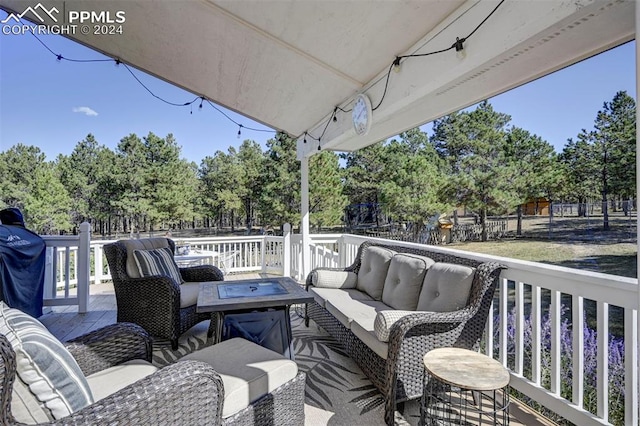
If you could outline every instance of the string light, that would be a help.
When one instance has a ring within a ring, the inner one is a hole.
[[[393,68],[394,72],[399,73],[400,71],[401,59],[400,57],[396,57],[393,63]]]
[[[455,44],[454,42],[454,47],[456,51],[456,54],[459,59],[463,59],[466,57],[466,53],[464,49],[464,45],[463,44],[466,40],[465,38],[461,39],[457,37]]]
[[[277,135],[277,131],[270,129],[259,129],[242,125],[234,120],[222,110],[214,105],[214,104],[203,96],[198,96],[190,101],[182,103],[171,102],[157,95],[139,79],[127,64],[122,62],[120,58],[90,59],[76,59],[64,57],[62,54],[56,53],[33,32],[29,32],[40,44],[54,56],[58,62],[64,61],[80,63],[101,62],[114,62],[116,67],[123,66],[131,75],[150,95],[168,105],[180,107],[190,106],[190,114],[193,114],[192,105],[200,98],[199,110],[202,110],[205,101],[228,120],[242,128],[257,132],[273,133]],[[241,135],[240,129],[238,132],[238,139]]]
[[[401,60],[408,58],[429,56],[449,51],[455,49],[457,56],[462,59],[467,55],[464,49],[464,44],[496,11],[506,0],[501,0],[498,4],[467,36],[462,38],[456,37],[456,41],[448,48],[425,53],[396,56],[394,60],[391,64],[387,72],[384,90],[381,98],[377,105],[371,109],[373,111],[377,110],[381,105],[386,96],[390,77],[391,71],[399,72],[401,67]],[[101,62],[114,61],[116,66],[122,64],[137,82],[155,98],[169,105],[176,106],[190,106],[190,112],[192,115],[192,104],[200,99],[199,109],[202,109],[205,98],[202,96],[197,97],[191,101],[180,104],[169,101],[157,95],[146,86],[133,72],[127,64],[121,62],[120,58],[112,59],[75,59],[67,58],[52,51],[34,32],[30,32],[51,54],[55,56],[58,62],[64,60],[72,62]],[[344,113],[350,113],[352,109],[346,110],[336,105],[331,116],[325,126],[321,135],[317,139],[305,130],[303,142],[307,143],[307,136],[319,142],[318,149],[321,152],[321,146],[320,142],[331,122],[337,122],[336,114],[338,110]],[[258,132],[271,132],[278,135],[277,131],[266,129],[258,129],[244,126],[234,120],[210,101],[206,99],[208,104],[231,122],[239,126],[238,135],[240,139],[242,128]]]
[[[491,17],[504,2],[506,0],[501,0],[498,4],[466,37],[456,37],[456,41],[449,47],[444,49],[423,53],[398,56],[395,57],[388,70],[386,76],[385,85],[381,99],[375,107],[372,107],[372,111],[378,110],[386,96],[390,77],[391,71],[399,72],[401,67],[401,59],[429,56],[446,52],[455,49],[457,58],[464,59],[466,56],[466,52],[464,49],[464,42],[474,35],[477,30]],[[352,109],[346,110],[340,107],[335,107],[332,115],[328,121],[320,137],[316,139],[309,135],[311,137],[319,142],[326,131],[329,123],[337,121],[336,113],[338,110],[344,113],[348,113],[352,111]],[[306,131],[304,135],[308,135]],[[321,149],[319,145],[318,149]]]

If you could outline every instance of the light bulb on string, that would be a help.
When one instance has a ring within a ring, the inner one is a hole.
[[[201,97],[201,101],[199,106],[199,110],[201,111],[203,107],[204,97]]]
[[[240,139],[241,137],[241,128],[244,126],[241,124],[239,124],[239,129],[237,134],[237,138]]]
[[[399,73],[401,68],[400,66],[401,64],[400,62],[401,58],[400,57],[396,57],[393,63],[393,71],[397,73]]]
[[[466,40],[465,38],[459,39],[461,38],[456,37],[456,41],[454,45],[458,59],[462,59],[466,58],[466,51],[464,48],[464,44],[463,44]]]
[[[303,143],[307,144],[305,143],[307,143],[306,135],[307,137],[307,132],[305,132],[304,135]]]

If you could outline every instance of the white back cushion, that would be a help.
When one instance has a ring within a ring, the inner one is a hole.
[[[461,309],[466,306],[469,296],[475,272],[475,268],[456,264],[438,262],[431,266],[426,274],[418,302],[417,310],[421,311],[442,312],[449,312]]]
[[[133,253],[134,250],[148,250],[165,247],[169,247],[168,239],[161,237],[154,238],[125,240],[120,241],[127,249],[126,271],[128,276],[132,278],[142,278]]]
[[[436,262],[430,258],[423,256],[405,253],[397,253],[392,258],[384,284],[382,299],[384,303],[395,309],[404,310],[415,310],[417,306],[419,296],[427,269]]]
[[[385,280],[392,257],[397,252],[382,247],[370,246],[365,249],[363,253],[356,286],[357,289],[363,291],[376,300],[381,300]]]

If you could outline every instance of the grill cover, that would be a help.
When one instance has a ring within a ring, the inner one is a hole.
[[[0,224],[0,299],[11,307],[16,308],[36,318],[42,315],[45,265],[45,253],[46,249],[44,241],[39,235],[21,226],[6,225]]]

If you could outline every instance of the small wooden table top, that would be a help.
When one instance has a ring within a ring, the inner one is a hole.
[[[474,351],[458,348],[440,348],[429,351],[423,358],[425,369],[434,377],[441,381],[451,385],[470,390],[487,391],[501,389],[509,384],[510,376],[508,370],[497,361],[487,356]]]
[[[293,279],[288,277],[279,277],[275,278],[267,278],[232,281],[209,282],[201,284],[197,302],[197,313],[258,309],[287,306],[298,303],[308,303],[313,301],[313,297]],[[269,289],[265,292],[259,291],[265,288]],[[243,290],[250,289],[248,293]]]

